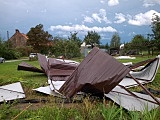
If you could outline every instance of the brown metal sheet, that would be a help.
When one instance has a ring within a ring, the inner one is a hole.
[[[68,70],[75,70],[78,65],[76,64],[72,64],[62,61],[58,60],[54,58],[49,58],[49,61],[48,59],[50,69],[54,68],[55,69]]]
[[[49,78],[53,81],[64,81],[68,80],[69,76],[52,76]]]
[[[50,69],[48,74],[50,74],[47,76],[70,76],[73,72],[75,70],[68,70],[54,69]]]
[[[80,64],[69,78],[60,89],[59,92],[63,94],[63,95],[67,97],[71,97],[75,94],[80,91],[88,93],[88,92],[91,93],[108,93],[129,73],[130,69],[121,63],[119,62],[114,58],[106,53],[95,47]]]
[[[23,62],[19,64],[17,70],[31,71],[34,72],[45,73],[40,69],[38,68],[24,62]]]
[[[49,68],[48,67],[48,63],[47,59],[45,55],[42,55],[38,53],[38,55],[37,53],[39,63],[42,69],[47,76],[48,76],[48,72]]]
[[[59,80],[66,80],[66,77],[71,75],[78,65],[77,64],[73,64],[67,63],[63,61],[58,60],[54,58],[48,58],[47,60],[46,56],[39,54],[38,55],[38,59],[41,67],[44,72],[45,72],[49,79],[56,81]]]
[[[54,58],[49,58],[48,61],[49,67],[48,76],[51,80],[55,80],[52,78],[56,76],[59,77],[60,80],[64,80],[64,77],[70,76],[76,68],[78,65],[74,64],[67,63],[63,61],[58,60]]]

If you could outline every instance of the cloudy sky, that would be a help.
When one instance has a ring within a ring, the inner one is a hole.
[[[44,24],[44,30],[47,31],[54,36],[65,37],[67,38],[70,34],[70,32],[78,31],[78,35],[82,40],[87,33],[87,31],[94,31],[98,32],[101,37],[101,43],[103,44],[110,43],[113,34],[116,32],[119,34],[122,43],[130,41],[133,37],[133,36],[137,34],[141,34],[145,36],[149,33],[152,33],[150,23],[151,25],[151,20],[153,13],[155,13],[160,16],[160,0],[0,0],[0,35],[3,39],[7,39],[7,31],[9,31],[9,35],[10,37],[15,33],[15,29],[19,29],[19,31],[26,34],[29,31],[31,27],[34,27],[39,24]]]

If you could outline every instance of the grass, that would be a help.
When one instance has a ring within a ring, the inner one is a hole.
[[[36,73],[24,71],[17,71],[17,67],[21,62],[22,61],[18,61],[14,62],[7,62],[3,64],[0,64],[0,86],[20,81],[21,82],[26,95],[26,100],[29,99],[45,99],[49,101],[44,103],[43,102],[30,104],[32,103],[20,103],[16,100],[11,103],[5,103],[0,104],[0,120],[12,119],[21,120],[45,120],[43,119],[50,120],[98,120],[100,119],[109,120],[158,120],[160,117],[160,112],[159,108],[155,109],[151,111],[147,111],[147,107],[143,112],[131,111],[127,111],[125,110],[121,107],[111,102],[106,101],[105,99],[102,101],[98,99],[91,100],[90,97],[85,97],[81,103],[69,103],[67,104],[62,102],[62,103],[55,102],[56,97],[55,99],[53,96],[49,96],[39,93],[37,93],[31,89],[33,89],[42,86],[47,85],[47,78],[44,74],[40,73]],[[158,90],[160,85],[160,69],[159,69],[155,79],[152,83],[145,85],[146,87],[150,87]],[[133,60],[118,60],[121,62],[128,62],[132,61],[134,63],[147,59],[148,59],[148,56],[144,57],[137,57],[137,59]],[[39,65],[38,61],[31,61],[27,60],[24,62],[26,62],[35,66],[39,67]],[[142,90],[138,87],[136,87],[131,90],[137,91]]]

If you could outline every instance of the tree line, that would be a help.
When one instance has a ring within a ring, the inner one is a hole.
[[[62,55],[66,57],[66,58],[79,57],[81,56],[80,49],[81,44],[84,42],[92,47],[96,46],[107,49],[115,48],[119,49],[119,46],[122,44],[120,40],[120,35],[119,37],[118,33],[114,33],[111,39],[110,46],[107,42],[106,45],[101,45],[100,41],[101,37],[97,32],[93,31],[88,31],[87,35],[85,35],[84,40],[81,40],[78,36],[77,38],[78,32],[70,32],[70,34],[68,38],[64,38],[56,36],[54,37],[46,31],[44,29],[42,24],[39,24],[34,27],[30,28],[29,32],[27,34],[28,39],[27,42],[27,46],[24,48],[9,48],[9,43],[6,43],[9,41],[4,41],[0,36],[0,56],[4,57],[7,59],[13,59],[18,58],[22,56],[26,56],[31,52],[35,52],[44,54],[49,55],[53,55],[57,57]],[[130,42],[126,43],[124,43],[125,52],[129,51],[130,50],[136,50],[137,53],[144,51],[142,50],[147,50],[149,54],[153,54],[153,51],[158,50],[159,52],[160,48],[160,16],[153,14],[152,22],[151,23],[151,27],[153,34],[148,34],[146,39],[143,35],[139,34],[134,36]]]

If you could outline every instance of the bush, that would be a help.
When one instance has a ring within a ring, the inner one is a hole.
[[[17,59],[21,57],[21,53],[19,52],[17,52],[13,50],[7,50],[2,53],[2,57],[3,57],[8,60],[11,59]]]

